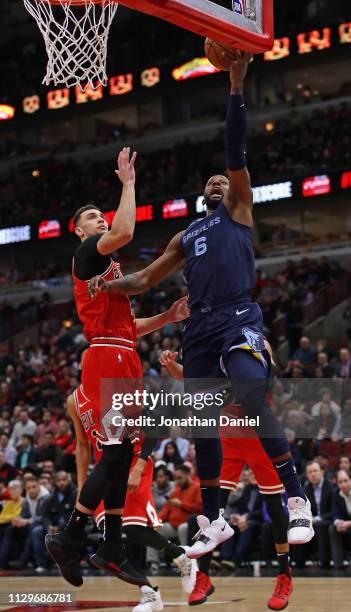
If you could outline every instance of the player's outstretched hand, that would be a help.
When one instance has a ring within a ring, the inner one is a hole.
[[[89,296],[90,298],[94,298],[97,294],[101,292],[108,291],[108,282],[102,277],[98,275],[89,280],[88,290]]]
[[[123,184],[131,183],[134,184],[135,182],[135,170],[134,165],[137,154],[135,151],[130,158],[130,147],[123,147],[118,156],[117,163],[118,168],[115,173]]]
[[[176,360],[179,354],[178,352],[174,352],[167,350],[166,350],[161,353],[159,357],[159,361],[161,365],[165,367],[170,363]]]
[[[188,318],[190,315],[190,310],[188,304],[188,297],[184,296],[173,303],[169,309],[169,311],[172,317],[172,322],[178,322]]]
[[[236,55],[236,59],[231,62],[230,77],[232,87],[242,87],[247,72],[248,64],[252,62],[253,58],[252,54],[244,52],[238,50]],[[223,55],[228,59],[233,59],[224,52],[223,51]]]

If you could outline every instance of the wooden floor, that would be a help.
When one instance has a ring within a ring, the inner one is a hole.
[[[61,578],[31,577],[0,577],[1,603],[5,602],[4,596],[8,592],[76,592],[76,604],[69,606],[48,606],[0,605],[0,611],[23,612],[28,609],[32,612],[52,612],[68,610],[72,611],[83,609],[87,612],[95,612],[100,609],[109,612],[117,610],[129,611],[135,606],[139,596],[139,590],[112,577],[88,577],[84,579],[84,584],[80,589],[71,588]],[[272,591],[274,582],[273,578],[213,578],[216,591],[201,608],[215,612],[260,612],[267,610],[266,602]],[[294,583],[294,590],[288,612],[337,612],[350,609],[351,578],[333,578],[295,578]],[[182,591],[179,579],[168,577],[153,577],[152,583],[159,586],[167,612],[178,612],[189,611],[185,595]]]

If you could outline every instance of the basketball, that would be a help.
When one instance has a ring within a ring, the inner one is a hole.
[[[231,66],[231,61],[234,61],[236,58],[239,50],[223,43],[218,42],[213,40],[209,38],[206,38],[204,48],[206,56],[213,66],[223,71],[229,71]],[[223,52],[225,52],[230,56],[231,60],[223,56]]]

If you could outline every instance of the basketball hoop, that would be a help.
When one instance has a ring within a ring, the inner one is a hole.
[[[112,21],[118,8],[117,0],[23,0],[27,10],[35,19],[43,36],[48,57],[46,74],[42,82],[46,85],[52,84],[56,85],[63,84],[69,87],[78,85],[83,92],[88,85],[94,89],[100,84],[104,86],[107,84],[106,65],[108,35]]]

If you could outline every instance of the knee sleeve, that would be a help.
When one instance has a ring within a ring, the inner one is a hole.
[[[275,494],[273,495],[263,495],[266,505],[268,513],[272,522],[272,528],[274,539],[275,544],[285,544],[287,541],[288,517],[284,511],[282,505],[281,494]]]
[[[107,446],[103,453],[103,459],[108,466],[109,478],[103,496],[105,510],[110,510],[124,507],[127,490],[127,485],[129,473],[133,455],[133,447],[129,439],[124,441],[122,445],[117,445]]]
[[[79,501],[82,505],[91,510],[95,510],[103,498],[106,510],[123,508],[125,500],[127,484],[130,466],[132,458],[132,445],[128,439],[123,444],[117,445],[105,446],[100,461],[96,465],[84,484],[79,497]]]
[[[160,551],[164,549],[167,545],[168,541],[165,537],[149,526],[145,527],[138,525],[128,525],[123,527],[123,531],[129,540],[135,543],[146,547],[148,546],[155,549]]]
[[[94,511],[97,507],[103,498],[104,493],[109,480],[112,474],[110,470],[110,465],[102,457],[98,464],[94,468],[82,487],[78,501],[87,508]]]
[[[222,463],[222,447],[219,438],[213,438],[205,439],[201,438],[195,440],[196,458],[197,469],[200,480],[214,479],[219,477]]]

